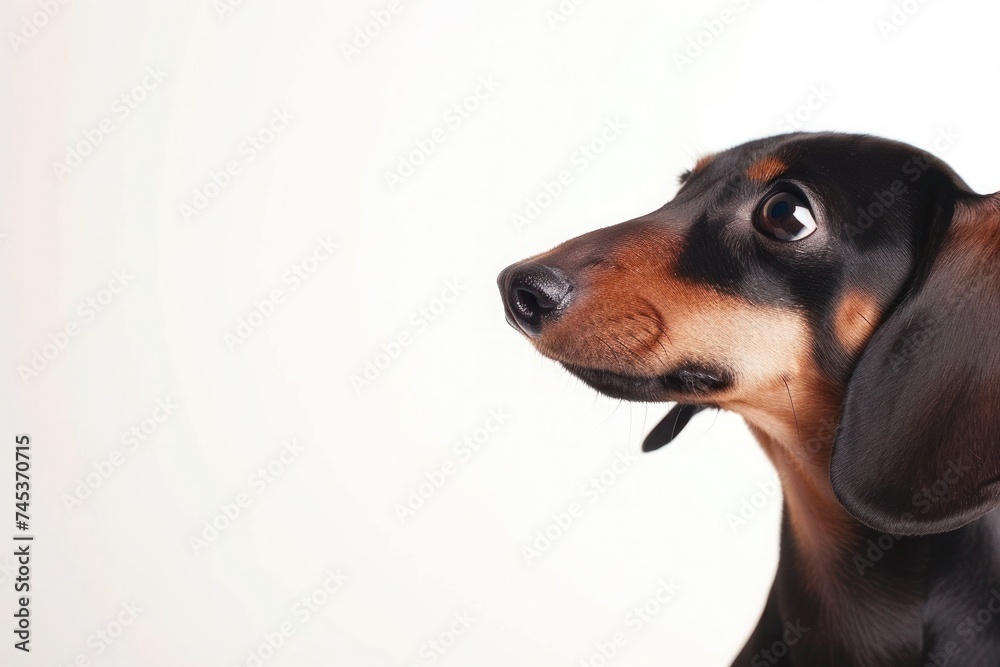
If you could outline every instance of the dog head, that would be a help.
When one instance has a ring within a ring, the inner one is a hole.
[[[675,198],[654,213],[572,239],[550,251],[506,268],[498,278],[508,321],[531,340],[538,350],[602,393],[628,400],[716,407],[740,413],[754,426],[779,440],[794,441],[784,414],[807,420],[833,401],[840,419],[829,462],[834,491],[849,512],[867,525],[896,534],[933,533],[958,527],[1000,504],[1000,211],[996,199],[973,194],[959,176],[938,158],[905,144],[865,136],[799,133],[755,141],[703,159],[685,176]],[[924,512],[914,497],[945,480],[947,487]],[[679,425],[691,415],[692,407],[671,414]]]

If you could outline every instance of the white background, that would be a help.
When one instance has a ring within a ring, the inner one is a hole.
[[[0,663],[36,665],[254,665],[338,665],[384,667],[430,665],[520,666],[601,665],[600,647],[621,631],[626,640],[609,665],[728,665],[755,624],[776,567],[780,496],[764,494],[774,474],[737,416],[701,414],[672,447],[636,459],[594,500],[587,481],[637,453],[643,435],[668,409],[604,400],[540,355],[505,323],[494,277],[504,266],[583,232],[649,212],[674,195],[676,176],[700,155],[794,127],[867,132],[904,140],[942,155],[981,192],[999,188],[996,2],[911,2],[906,16],[890,2],[587,1],[557,21],[558,0],[407,0],[359,53],[343,51],[386,2],[246,1],[229,10],[210,0],[71,2],[41,14],[44,1],[16,0],[3,6],[2,243],[3,448],[0,475],[0,542],[13,536],[13,438],[20,432],[32,437],[32,653],[13,650],[13,546],[0,548]],[[520,231],[512,220],[563,169],[572,182]],[[446,138],[408,177],[390,187],[386,179],[438,127]],[[450,461],[453,473],[404,521],[396,506]],[[523,550],[576,502],[581,514],[530,563]],[[484,426],[492,409],[506,422],[469,458],[456,453],[454,444]],[[580,151],[611,120],[624,128],[582,170]],[[292,117],[256,154],[244,142],[267,129],[276,109]],[[631,610],[654,599],[663,580],[677,590],[637,627]],[[277,288],[284,298],[266,319],[251,314]],[[326,261],[308,261],[321,238],[340,246]],[[377,360],[383,368],[359,391],[351,379]],[[409,341],[389,363],[377,356],[403,333]],[[248,317],[259,325],[238,345],[227,340]],[[295,288],[285,274],[303,263],[316,270]],[[328,596],[321,587],[337,569],[349,580]],[[275,652],[266,643],[285,624],[295,631]],[[160,424],[150,419],[159,400],[178,406]],[[220,514],[242,494],[250,501],[232,521]],[[473,619],[457,638],[449,636],[456,613]],[[240,168],[221,189],[215,179],[231,160]],[[305,618],[298,600],[312,595],[324,602]],[[122,269],[131,279],[116,294],[105,288]],[[451,280],[461,288],[450,304],[436,301]],[[462,102],[476,108],[456,123],[448,110]],[[275,464],[290,439],[303,451]],[[148,430],[137,448],[127,446],[132,428]],[[257,469],[281,471],[263,486]],[[212,194],[192,215],[196,192]],[[759,504],[742,525],[731,517]],[[420,308],[439,313],[426,326]],[[141,607],[134,621],[121,605]]]

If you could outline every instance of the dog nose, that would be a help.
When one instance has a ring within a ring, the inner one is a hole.
[[[538,263],[523,263],[513,265],[502,271],[498,278],[498,283],[504,303],[508,322],[530,336],[540,335],[544,322],[550,322],[559,316],[569,301],[573,286],[565,274],[561,270]]]

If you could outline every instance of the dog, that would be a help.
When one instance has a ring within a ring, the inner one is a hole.
[[[1000,509],[1000,422],[1000,194],[976,195],[954,170],[932,154],[899,142],[869,136],[834,133],[796,133],[758,140],[703,158],[683,176],[674,200],[648,215],[588,233],[503,270],[498,279],[507,320],[540,351],[602,394],[631,401],[677,403],[642,445],[647,452],[667,444],[697,412],[710,407],[740,414],[780,475],[783,497],[779,566],[759,623],[732,665],[885,666],[1000,665]]]

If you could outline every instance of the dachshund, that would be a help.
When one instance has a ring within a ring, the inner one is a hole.
[[[674,200],[648,215],[588,233],[503,270],[498,279],[507,320],[540,351],[602,394],[631,401],[677,404],[642,444],[646,452],[667,444],[698,411],[711,407],[740,414],[779,474],[783,499],[778,570],[758,624],[733,665],[925,667],[1000,665],[1000,509],[1000,424],[1000,194],[978,195],[936,155],[872,135],[795,133],[758,140],[703,158],[683,176]]]

